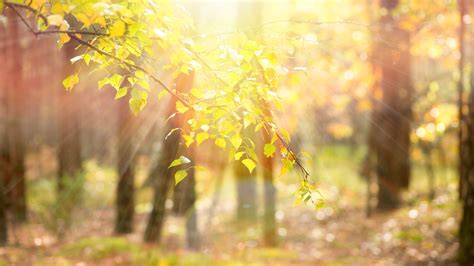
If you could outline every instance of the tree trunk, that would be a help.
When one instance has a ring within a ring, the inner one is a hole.
[[[462,125],[461,127],[462,133],[460,141],[460,148],[462,148],[462,152],[460,155],[460,185],[460,195],[463,203],[462,216],[459,232],[459,244],[458,258],[461,265],[474,265],[474,70],[471,69],[470,82],[470,94],[467,104],[468,110],[467,114],[462,114]],[[461,49],[460,71],[464,71],[464,27],[463,15],[467,14],[467,1],[460,0],[459,3],[461,24],[460,33]],[[460,93],[464,91],[464,86],[460,84]],[[465,106],[461,97],[459,103]],[[472,42],[470,46],[472,53],[473,49]],[[474,56],[471,61],[474,65]]]
[[[58,166],[57,193],[54,216],[59,220],[56,228],[59,238],[62,238],[71,225],[73,210],[80,202],[82,194],[82,167],[79,112],[81,111],[79,94],[77,90],[67,91],[63,86],[59,84],[59,101],[58,115],[58,146],[57,150]],[[72,64],[70,61],[76,54],[74,43],[69,43],[64,45],[61,63],[63,70],[61,74],[61,80],[71,75],[76,74],[78,70],[77,66]]]
[[[7,86],[6,81],[8,73],[6,68],[0,68],[0,246],[3,246],[7,244],[8,236],[7,206],[5,196],[5,189],[4,182],[8,174],[9,152],[6,131],[8,126],[7,123],[8,116],[6,108],[6,100]],[[0,62],[7,62],[7,55],[6,42],[0,42]],[[6,31],[4,26],[0,24],[0,40],[4,40],[6,37]]]
[[[71,180],[75,180],[82,171],[81,144],[80,137],[80,118],[79,120],[80,104],[78,94],[74,91],[67,91],[63,88],[61,88],[59,101],[60,105],[59,110],[59,134],[58,157],[58,192],[59,194],[64,190],[66,185],[69,185]],[[70,62],[70,59],[74,57],[76,53],[72,42],[64,45],[64,59],[65,63],[63,75],[63,79],[77,72],[77,67]]]
[[[196,183],[195,176],[195,171],[193,167],[195,166],[194,159],[194,153],[191,149],[186,156],[191,160],[191,164],[186,164],[185,168],[187,169],[188,176],[182,181],[178,185],[174,186],[173,203],[173,213],[180,215],[184,215],[186,218],[186,244],[187,248],[194,250],[199,250],[199,237],[197,225],[197,212],[195,207],[196,197],[197,197],[195,187]],[[173,177],[168,177],[171,179]]]
[[[134,209],[134,152],[132,149],[131,129],[133,117],[127,101],[124,99],[120,99],[118,110],[118,159],[117,157],[118,181],[116,195],[116,211],[115,232],[119,234],[129,233],[133,231]]]
[[[468,160],[464,160],[465,164],[463,166],[468,174],[468,178],[464,182],[465,193],[463,196],[463,204],[462,219],[460,224],[459,237],[459,241],[460,245],[459,250],[459,259],[462,265],[472,265],[474,262],[474,136],[474,90],[471,86],[471,93],[469,107],[469,112],[467,120],[469,127],[468,131],[469,137],[468,145],[464,147],[466,152],[469,155]]]
[[[264,181],[264,215],[263,236],[264,244],[268,246],[276,246],[277,242],[275,213],[276,211],[276,189],[274,185],[274,175],[273,166],[274,164],[273,157],[269,158],[262,154],[263,179]],[[263,137],[263,144],[270,143],[272,137],[270,133],[266,131],[262,131]]]
[[[460,24],[459,29],[459,47],[460,57],[458,67],[459,71],[458,92],[458,111],[459,129],[458,133],[459,145],[459,172],[460,176],[459,183],[459,199],[463,199],[467,193],[467,186],[469,171],[466,166],[466,162],[469,151],[466,148],[468,144],[468,130],[466,118],[466,114],[464,112],[466,105],[464,98],[465,90],[464,82],[465,78],[464,69],[465,71],[465,42],[466,26],[463,19],[467,12],[466,2],[463,0],[459,0],[458,4]]]
[[[149,217],[145,232],[144,239],[147,242],[159,242],[161,235],[166,209],[165,205],[168,194],[168,189],[175,173],[176,169],[170,169],[168,168],[172,161],[176,158],[179,151],[179,148],[181,137],[179,130],[175,131],[164,140],[164,144],[162,148],[162,153],[157,164],[152,170],[150,174],[151,179],[154,185],[154,190],[153,207]],[[186,75],[181,73],[175,81],[176,90],[182,92],[191,90],[194,74]],[[165,132],[168,132],[175,128],[181,128],[183,125],[183,115],[179,114],[169,120],[167,125],[165,127]],[[175,113],[176,113],[176,99],[172,98],[169,103],[168,110],[168,117]],[[196,224],[195,220],[197,216],[190,216],[188,219],[187,229],[194,230]],[[193,170],[188,172],[188,177],[185,179],[193,178],[194,174]]]
[[[7,35],[11,41],[7,47],[6,65],[8,74],[7,81],[6,104],[7,121],[6,136],[9,150],[8,155],[8,162],[9,170],[4,181],[7,203],[8,207],[11,211],[13,220],[20,223],[25,222],[27,218],[26,197],[25,170],[25,151],[22,126],[23,114],[23,92],[24,88],[23,79],[22,52],[20,44],[19,24],[15,22],[16,15],[10,10],[6,10],[7,16],[11,22],[7,27]]]
[[[468,139],[464,148],[467,155],[466,160],[463,160],[463,166],[467,174],[467,178],[464,181],[465,194],[463,196],[463,205],[462,218],[460,226],[459,237],[460,244],[459,251],[459,259],[462,265],[472,265],[474,262],[474,74],[471,74],[471,92],[469,100],[469,112],[466,118],[466,123],[468,126]]]
[[[398,208],[401,202],[400,194],[403,189],[409,187],[410,173],[410,139],[411,107],[411,97],[412,91],[410,81],[410,55],[409,50],[410,34],[401,28],[391,13],[398,4],[398,0],[381,0],[381,6],[387,10],[387,14],[380,17],[380,39],[376,45],[375,56],[375,66],[380,76],[380,88],[382,92],[382,99],[376,107],[376,114],[373,122],[378,125],[375,136],[375,149],[377,156],[378,203],[377,207],[380,211]]]
[[[242,221],[255,221],[257,218],[257,198],[256,177],[257,179],[256,171],[249,173],[248,169],[240,162],[235,162],[234,167],[234,175],[236,180],[237,192],[237,220]],[[248,27],[257,27],[261,20],[261,11],[262,3],[258,1],[247,2],[245,1],[241,1],[238,6],[239,10],[238,12],[240,18],[238,22],[242,30],[248,30]],[[252,128],[243,129],[241,134],[243,138],[249,138],[255,141],[255,134]],[[253,32],[248,33],[249,37],[255,39],[258,37]]]

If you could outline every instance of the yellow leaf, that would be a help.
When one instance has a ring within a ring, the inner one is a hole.
[[[184,113],[188,110],[190,109],[181,102],[182,101],[177,101],[176,104],[176,110],[180,113]]]
[[[198,145],[199,145],[204,141],[209,138],[209,134],[206,132],[201,132],[197,134],[196,139]]]
[[[74,74],[69,76],[63,80],[63,85],[66,89],[67,90],[71,90],[75,85],[79,83],[79,78],[77,74]]]
[[[94,23],[96,23],[103,27],[107,26],[106,25],[106,21],[104,17],[102,16],[100,16],[94,19]]]
[[[183,180],[184,180],[185,177],[186,179],[187,174],[186,170],[180,170],[176,172],[174,177],[175,179],[175,185],[177,185]]]
[[[235,153],[234,158],[236,160],[240,160],[240,159],[245,153],[246,152],[243,151]]]
[[[128,88],[127,87],[123,87],[117,90],[115,98],[116,100],[121,98],[127,95]]]
[[[89,27],[91,25],[91,21],[89,17],[86,14],[82,13],[78,13],[76,16],[77,19],[84,24],[85,27]]]
[[[60,3],[58,2],[54,4],[53,5],[51,9],[51,12],[57,14],[63,14],[64,12],[63,5]]]
[[[232,137],[231,138],[230,140],[235,149],[238,150],[242,143],[242,139],[239,134],[237,134]]]
[[[59,44],[63,45],[64,44],[70,41],[70,39],[71,39],[69,35],[64,33],[60,33],[62,34],[59,34],[60,40],[59,39]]]
[[[115,22],[110,29],[110,36],[115,37],[119,37],[124,35],[125,34],[126,26],[124,22],[120,20],[119,20]]]
[[[221,138],[217,138],[215,141],[215,144],[219,147],[223,149],[226,147],[226,143],[225,139]]]
[[[274,152],[275,154],[276,148],[273,144],[268,144],[268,143],[264,145],[264,155],[267,157],[273,157]]]
[[[183,137],[185,140],[185,144],[188,148],[194,141],[194,138],[188,135],[183,135]]]
[[[180,158],[176,159],[172,162],[168,168],[173,168],[171,167],[179,166],[185,164],[191,163],[191,160],[188,158],[184,156],[180,156]]]
[[[242,159],[242,163],[246,166],[250,173],[252,173],[253,169],[255,169],[256,165],[254,161],[250,159],[244,159],[243,161]]]

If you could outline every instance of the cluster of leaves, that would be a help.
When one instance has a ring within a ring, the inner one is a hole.
[[[282,160],[282,174],[290,171],[295,164],[302,168],[304,175],[301,189],[310,194],[313,189],[309,184],[309,176],[287,144],[290,140],[289,134],[274,124],[271,107],[282,108],[276,92],[280,74],[285,73],[284,68],[279,65],[276,55],[270,49],[242,34],[237,34],[221,40],[221,44],[210,52],[202,52],[203,46],[196,40],[188,37],[193,30],[192,20],[183,12],[179,12],[168,0],[143,0],[121,1],[99,0],[27,0],[2,1],[2,5],[13,9],[34,34],[55,34],[59,36],[58,45],[75,45],[78,54],[70,60],[77,65],[81,60],[89,71],[100,71],[105,76],[98,82],[99,89],[108,84],[116,90],[116,99],[128,96],[131,110],[135,113],[142,111],[152,95],[157,95],[158,101],[166,92],[176,99],[176,111],[190,117],[182,128],[172,130],[181,130],[185,146],[211,141],[217,146],[227,150],[232,160],[240,161],[250,172],[254,171],[259,160],[256,151],[255,133],[262,132],[271,136],[271,142],[263,144],[265,157],[273,157],[279,148]],[[199,77],[200,84],[188,92],[182,92],[166,85],[160,76],[167,76],[166,71],[174,78],[192,73]],[[70,90],[80,81],[77,73],[66,78],[63,82],[66,89]],[[186,157],[179,157],[169,167],[190,163]],[[175,182],[179,182],[187,176],[184,170],[176,171]],[[33,17],[35,21],[32,25],[26,16]]]

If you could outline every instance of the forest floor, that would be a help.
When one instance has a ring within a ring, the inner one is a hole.
[[[149,205],[150,190],[144,189],[138,197],[135,233],[125,236],[113,236],[113,179],[107,177],[110,171],[89,164],[86,180],[87,199],[82,207],[76,210],[69,229],[60,241],[57,236],[58,223],[50,216],[50,209],[38,205],[51,200],[51,193],[45,193],[54,187],[53,182],[38,181],[29,192],[35,203],[29,223],[23,226],[16,226],[11,230],[10,245],[0,250],[0,257],[5,265],[315,265],[451,265],[457,249],[456,236],[459,216],[454,173],[440,169],[435,199],[429,201],[426,196],[426,182],[422,168],[414,170],[415,178],[410,193],[405,193],[405,205],[397,211],[376,214],[367,219],[365,208],[364,182],[358,177],[356,164],[346,150],[329,150],[322,154],[315,164],[320,170],[316,173],[321,176],[318,186],[326,201],[325,206],[319,209],[308,206],[293,205],[295,185],[288,176],[276,183],[279,192],[277,213],[279,245],[272,248],[264,247],[261,241],[261,222],[250,224],[237,224],[234,219],[234,204],[233,183],[230,178],[224,179],[224,184],[217,192],[207,186],[198,186],[201,198],[198,203],[199,226],[201,233],[201,248],[199,252],[187,251],[184,247],[184,218],[171,216],[167,218],[161,246],[145,244],[141,241]],[[219,204],[211,203],[217,195]]]

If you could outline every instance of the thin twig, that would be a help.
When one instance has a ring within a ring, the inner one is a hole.
[[[75,40],[81,44],[86,46],[95,51],[101,54],[111,58],[127,66],[136,70],[140,70],[148,75],[174,97],[188,107],[192,107],[190,103],[186,100],[174,92],[168,87],[158,78],[152,74],[142,67],[139,66],[122,59],[117,57],[114,55],[102,50],[79,38],[72,34],[67,34],[70,38]]]
[[[107,33],[94,32],[86,31],[77,31],[59,30],[49,30],[45,31],[38,31],[35,33],[36,35],[49,34],[57,34],[61,33],[68,34],[78,34],[84,35],[103,36],[109,36],[109,34]]]
[[[18,3],[14,3],[5,1],[5,3],[4,1],[5,6],[9,7],[15,10],[14,7],[16,7],[28,10],[29,11],[36,14],[37,16],[41,18],[46,25],[48,24],[47,19],[46,17],[38,12],[38,10],[37,10],[32,7],[31,6]]]

